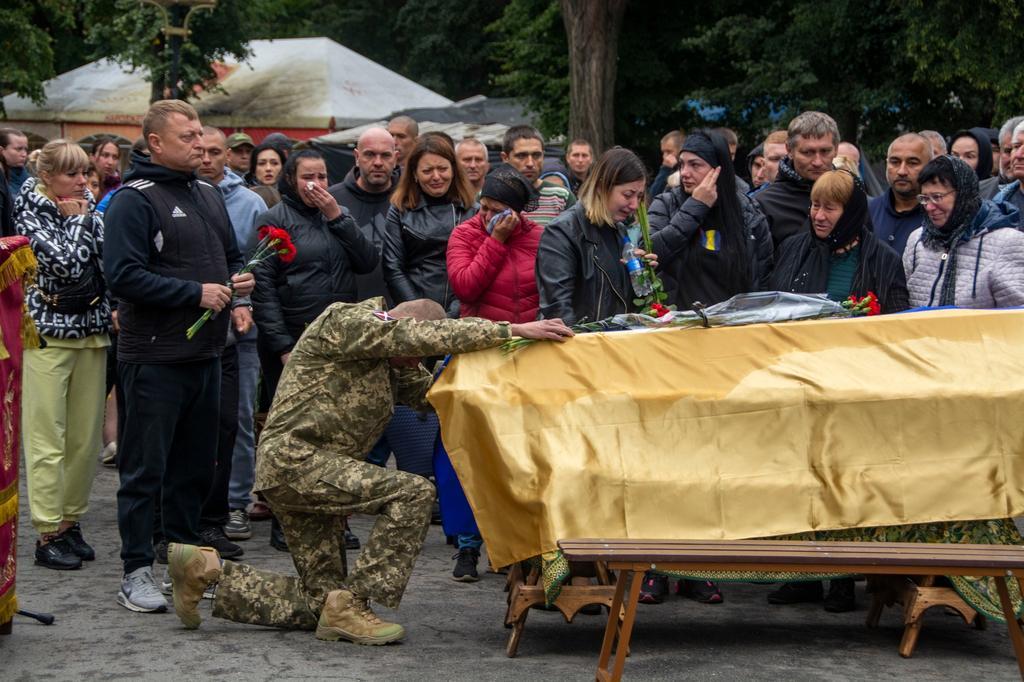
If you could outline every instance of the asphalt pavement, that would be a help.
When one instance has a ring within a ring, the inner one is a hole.
[[[116,471],[98,469],[89,512],[82,521],[85,537],[97,549],[97,559],[78,571],[58,572],[33,565],[34,538],[22,480],[17,591],[21,608],[54,613],[57,622],[47,627],[18,615],[11,637],[0,637],[0,680],[269,680],[277,682],[292,680],[593,680],[605,617],[581,615],[570,625],[557,613],[532,611],[516,659],[506,658],[504,576],[481,571],[481,581],[470,584],[451,581],[454,549],[446,544],[439,526],[432,526],[400,610],[376,609],[381,616],[407,626],[406,641],[378,648],[317,641],[311,632],[288,632],[212,619],[208,601],[199,608],[205,620],[198,631],[185,631],[174,614],[136,614],[115,603],[121,571],[115,509]],[[976,630],[937,608],[928,613],[914,658],[904,659],[896,653],[902,632],[898,609],[887,609],[877,630],[864,627],[867,602],[862,581],[857,584],[858,611],[829,615],[817,604],[773,607],[765,602],[766,585],[732,584],[723,586],[725,604],[701,605],[673,596],[661,605],[641,606],[625,671],[626,680],[714,679],[719,680],[1012,680],[1019,676],[1004,624],[991,622],[986,630]],[[254,523],[254,538],[243,542],[246,563],[293,574],[290,556],[269,547],[269,523]],[[356,516],[350,525],[365,540],[374,519]]]

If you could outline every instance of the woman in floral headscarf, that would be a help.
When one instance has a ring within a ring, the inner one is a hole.
[[[962,160],[949,156],[940,156],[928,163],[920,173],[921,193],[919,199],[926,211],[925,224],[910,235],[903,255],[911,306],[955,306],[971,308],[998,308],[1024,305],[1024,235],[1019,230],[1021,215],[1013,205],[980,199],[976,173]]]

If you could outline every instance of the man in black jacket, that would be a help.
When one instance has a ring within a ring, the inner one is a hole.
[[[212,480],[217,444],[221,358],[230,315],[215,315],[189,340],[185,331],[208,309],[218,314],[231,304],[232,295],[249,296],[255,284],[252,274],[232,275],[244,264],[219,190],[195,177],[203,158],[202,127],[195,109],[179,100],[162,100],[151,105],[142,126],[151,157],[133,156],[133,169],[106,211],[104,269],[111,292],[119,299],[118,371],[125,404],[124,427],[119,442],[118,522],[121,535],[124,571],[117,603],[139,613],[167,610],[152,573],[154,530],[171,541],[199,544],[199,512]],[[162,506],[162,528],[154,528],[154,502],[159,496]]]
[[[395,140],[388,131],[380,127],[373,127],[362,133],[357,142],[355,153],[356,166],[344,181],[328,189],[339,205],[348,209],[364,235],[372,242],[377,252],[377,265],[371,273],[356,276],[359,301],[380,296],[385,297],[391,305],[380,262],[390,198],[397,178],[395,171],[398,159]]]
[[[754,196],[769,221],[775,249],[787,238],[808,229],[811,186],[825,172],[832,169],[832,162],[837,153],[840,137],[836,122],[826,114],[814,111],[801,112],[788,126],[787,155],[779,163],[778,173],[775,181]]]

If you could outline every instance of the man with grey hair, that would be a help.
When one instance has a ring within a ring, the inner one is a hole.
[[[999,131],[998,138],[998,145],[999,149],[997,174],[991,178],[983,180],[979,183],[979,192],[983,198],[994,198],[1003,187],[1014,181],[1014,176],[1012,172],[1013,133],[1016,127],[1024,121],[1024,116],[1016,116],[1005,121]]]
[[[482,191],[484,180],[490,169],[487,147],[478,139],[470,137],[462,140],[456,145],[455,150],[457,163],[476,193]]]
[[[401,166],[409,158],[418,139],[419,131],[417,122],[409,116],[401,115],[390,120],[387,125],[387,131],[393,137],[397,154],[397,164]]]
[[[945,138],[938,131],[932,130],[921,130],[918,134],[928,140],[932,149],[932,158],[946,154],[948,150],[947,144]]]
[[[837,153],[840,137],[837,123],[829,115],[816,111],[808,111],[800,114],[790,122],[787,131],[787,156],[780,161],[776,181],[754,197],[769,220],[776,250],[784,240],[805,230],[809,220],[810,198],[811,187],[820,176],[832,168],[832,162]]]
[[[1012,135],[1010,170],[1014,178],[1012,182],[1001,188],[993,199],[998,202],[1008,202],[1024,212],[1024,194],[1021,190],[1021,186],[1024,181],[1024,119],[1014,127]]]
[[[890,187],[887,192],[870,200],[869,211],[874,229],[875,236],[895,250],[901,257],[909,234],[922,225],[925,213],[917,198],[920,191],[919,175],[924,166],[933,158],[931,145],[928,139],[917,133],[910,132],[896,138],[889,146],[886,158],[886,176]]]

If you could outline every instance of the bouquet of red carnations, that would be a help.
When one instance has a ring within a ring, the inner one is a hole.
[[[254,253],[247,263],[239,270],[238,274],[245,274],[251,272],[257,264],[273,256],[278,256],[285,263],[292,262],[297,252],[287,231],[275,226],[266,226],[259,229],[259,242]],[[202,327],[214,314],[212,310],[206,310],[204,314],[192,325],[186,331],[186,336],[190,341]],[[232,284],[229,280],[226,285],[233,288]]]

